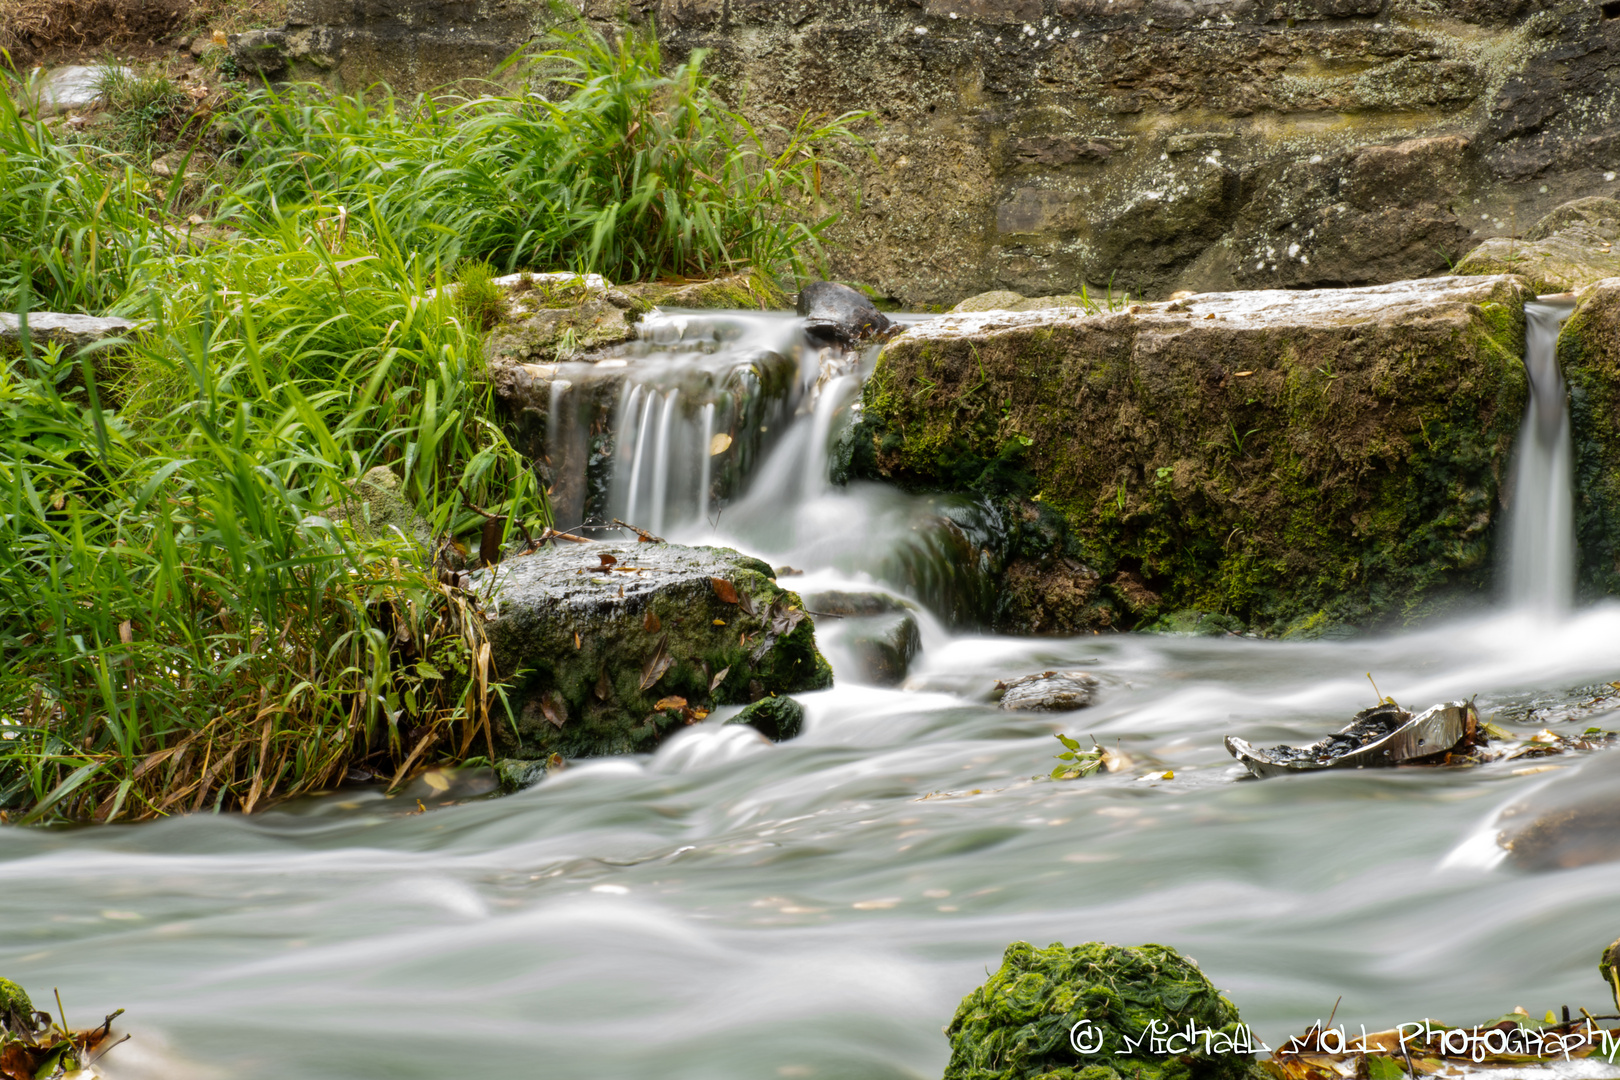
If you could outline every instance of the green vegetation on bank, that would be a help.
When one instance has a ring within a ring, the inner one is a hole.
[[[119,113],[101,139],[23,114],[0,92],[0,299],[9,313],[49,310],[128,316],[137,329],[76,353],[22,335],[0,345],[0,501],[0,819],[120,821],[205,808],[248,808],[327,786],[356,771],[397,781],[427,762],[462,761],[492,752],[507,672],[493,670],[477,599],[455,584],[488,514],[504,522],[508,539],[550,523],[532,466],[505,441],[483,366],[485,317],[444,285],[488,280],[486,264],[602,272],[620,279],[717,271],[750,261],[769,272],[793,269],[825,223],[799,214],[815,196],[818,144],[843,134],[842,124],[785,132],[776,158],[719,106],[694,63],[662,76],[655,42],[630,40],[614,48],[582,32],[529,65],[567,91],[555,102],[527,93],[448,104],[329,97],[313,88],[250,91],[196,125],[167,130]],[[377,527],[386,512],[362,477],[381,466],[432,537]],[[182,166],[166,179],[130,147],[142,136],[175,142]],[[167,99],[141,91],[142,110]]]

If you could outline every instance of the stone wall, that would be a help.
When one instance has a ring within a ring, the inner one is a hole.
[[[707,49],[706,64],[758,119],[789,123],[802,112],[868,111],[872,157],[850,154],[852,174],[835,192],[848,209],[836,232],[833,271],[912,305],[946,304],[992,287],[1042,295],[1108,287],[1152,297],[1175,291],[1355,285],[1435,274],[1483,239],[1520,232],[1554,206],[1575,197],[1616,194],[1620,151],[1620,22],[1597,3],[1532,0],[755,0],[585,0],[590,18],[655,23],[671,58]],[[351,87],[384,77],[399,87],[420,88],[487,71],[555,17],[536,0],[297,1],[287,29],[270,35],[290,61],[282,73],[314,73]]]

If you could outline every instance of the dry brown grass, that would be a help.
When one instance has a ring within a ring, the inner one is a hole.
[[[14,67],[21,68],[48,56],[53,60],[97,58],[107,49],[146,48],[168,43],[206,29],[233,33],[253,27],[280,25],[285,19],[287,0],[0,0],[0,47],[10,53]]]

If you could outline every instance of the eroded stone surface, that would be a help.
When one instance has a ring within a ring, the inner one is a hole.
[[[1530,292],[1518,277],[1436,278],[1360,289],[1206,294],[1096,314],[1078,308],[953,314],[910,327],[886,346],[864,391],[864,415],[841,450],[851,476],[887,479],[920,490],[978,491],[996,500],[1004,522],[1028,521],[1037,543],[1020,573],[1006,576],[1003,595],[1021,597],[1009,624],[1063,611],[1079,625],[1040,627],[1045,633],[1141,626],[1178,609],[1221,611],[1266,632],[1315,634],[1346,624],[1371,625],[1436,611],[1489,587],[1491,539],[1501,477],[1525,402],[1522,304]]]
[[[851,176],[827,169],[823,194],[846,208],[831,232],[834,277],[867,283],[908,304],[950,304],[990,288],[1050,296],[1106,287],[1157,298],[1175,291],[1352,285],[1427,275],[1491,237],[1510,235],[1568,199],[1616,194],[1620,139],[1620,22],[1585,0],[1482,0],[1438,5],[1426,0],[933,0],[909,6],[874,0],[641,0],[629,7],[587,0],[584,14],[605,29],[621,18],[657,27],[668,60],[705,48],[705,65],[758,123],[870,109],[871,154],[847,152]],[[383,10],[326,0],[298,0],[286,26],[291,71],[358,86],[386,77],[398,88],[425,89],[458,76],[481,76],[552,18],[539,0],[480,5],[413,0]]]
[[[1020,677],[1005,683],[1000,700],[1001,709],[1012,711],[1071,711],[1090,706],[1095,700],[1098,683],[1097,678],[1083,671],[1046,671]]]
[[[646,751],[712,705],[742,702],[831,686],[831,670],[816,648],[814,628],[797,596],[778,587],[767,564],[729,549],[643,543],[558,544],[475,575],[476,588],[490,591],[488,609],[497,616],[488,629],[496,671],[517,681],[510,699],[517,721],[496,731],[498,747],[507,755],[535,760],[557,752],[567,757]]]
[[[133,321],[115,317],[100,317],[69,313],[30,312],[27,317],[28,332],[34,343],[56,342],[66,348],[80,348],[98,341],[131,333],[137,328]],[[13,313],[0,313],[0,341],[17,342],[21,337],[21,325],[19,316]]]
[[[1607,198],[1586,198],[1563,205],[1537,223],[1523,238],[1491,238],[1473,250],[1457,265],[1458,274],[1514,273],[1526,278],[1538,293],[1558,293],[1574,291],[1601,280],[1620,275],[1620,256],[1613,252],[1614,241],[1620,237],[1620,201]]]

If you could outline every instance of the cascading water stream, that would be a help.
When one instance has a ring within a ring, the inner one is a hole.
[[[1507,550],[1507,597],[1512,608],[1549,619],[1568,611],[1573,598],[1574,566],[1572,452],[1566,390],[1556,357],[1556,344],[1560,328],[1573,310],[1573,304],[1539,301],[1526,304],[1525,364],[1530,384],[1529,399],[1517,442],[1509,507]]]

